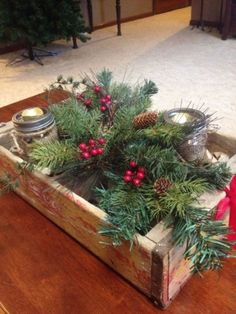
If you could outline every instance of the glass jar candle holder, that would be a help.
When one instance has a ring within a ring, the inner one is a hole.
[[[53,115],[45,108],[37,108],[29,108],[25,110],[19,112],[15,114],[12,118],[14,129],[11,134],[14,142],[14,145],[11,150],[16,153],[22,156],[28,156],[32,149],[32,145],[35,141],[46,142],[54,140],[58,138],[57,128],[55,122]]]

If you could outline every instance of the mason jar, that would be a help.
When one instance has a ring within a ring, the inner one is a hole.
[[[206,152],[207,138],[207,131],[208,130],[204,129],[202,130],[191,134],[185,137],[183,141],[177,146],[177,150],[178,152],[184,159],[185,160],[189,162],[201,162],[204,158]]]
[[[28,156],[32,149],[32,144],[36,141],[42,142],[46,142],[54,140],[58,138],[57,127],[56,127],[54,118],[52,114],[48,109],[44,108],[40,108],[42,115],[37,115],[27,116],[27,119],[24,118],[24,112],[27,110],[32,110],[33,113],[35,108],[28,108],[17,113],[13,115],[12,120],[14,127],[12,134],[11,133],[14,143],[14,144],[11,150],[16,153],[23,156]]]

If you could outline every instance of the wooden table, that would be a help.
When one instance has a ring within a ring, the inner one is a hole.
[[[11,193],[0,198],[0,313],[25,314],[101,314],[137,313],[139,314],[164,313],[158,309],[144,296],[66,234],[14,193]],[[197,276],[193,277],[186,285],[169,308],[165,312],[169,314],[231,314],[235,313],[236,305],[236,260],[227,260],[223,270],[219,273],[206,273],[203,279]],[[0,121],[8,121],[15,112],[30,106],[47,105],[43,95],[38,95],[0,109]],[[56,102],[66,97],[62,91],[52,95],[51,99]]]

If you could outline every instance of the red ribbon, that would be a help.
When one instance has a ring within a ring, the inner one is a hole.
[[[232,232],[227,237],[229,241],[236,241],[236,174],[231,180],[229,188],[226,187],[224,190],[226,194],[225,198],[220,201],[217,206],[217,211],[215,217],[216,220],[221,220],[228,208],[229,209],[230,209],[229,223],[229,227]],[[236,245],[234,245],[233,248],[236,249]]]

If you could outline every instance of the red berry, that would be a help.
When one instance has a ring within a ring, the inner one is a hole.
[[[132,181],[135,186],[139,187],[141,184],[141,180],[137,178],[134,178],[133,181]]]
[[[86,151],[87,149],[87,145],[85,143],[81,143],[80,145],[79,143],[79,147],[82,151]]]
[[[104,97],[103,96],[100,100],[100,104],[103,105],[105,105],[107,103],[107,99]]]
[[[107,107],[105,106],[101,106],[100,109],[103,113],[104,112],[107,110]]]
[[[123,180],[127,183],[132,181],[132,177],[127,175],[126,174],[123,178]]]
[[[107,100],[110,101],[111,101],[112,98],[110,94],[107,94],[106,97]]]
[[[84,102],[85,106],[89,106],[88,107],[92,105],[92,99],[88,98],[90,99],[86,99]]]
[[[138,167],[137,173],[138,172],[145,173],[145,168],[143,167]]]
[[[134,161],[130,161],[129,165],[133,168],[135,168],[137,165],[138,164]]]
[[[107,141],[103,138],[99,138],[98,141],[98,142],[100,145],[104,145],[106,142]]]
[[[94,139],[90,139],[89,141],[89,145],[92,147],[95,146],[96,142]]]
[[[104,149],[100,148],[97,148],[97,153],[98,155],[102,155],[104,153]]]
[[[77,93],[76,98],[79,100],[84,100],[84,94],[82,93]]]
[[[112,103],[109,99],[106,103],[106,105],[110,106]]]
[[[89,153],[87,152],[83,152],[82,154],[82,158],[87,159],[89,159],[91,157]]]
[[[98,155],[98,150],[96,149],[92,149],[91,151],[91,155],[94,156]]]
[[[102,89],[101,86],[97,85],[94,87],[94,92],[97,93],[99,93],[101,90]]]
[[[125,175],[130,176],[134,175],[132,174],[134,173],[130,170],[127,170],[125,173]]]
[[[145,175],[143,172],[137,172],[136,177],[137,178],[141,180],[144,179]]]

